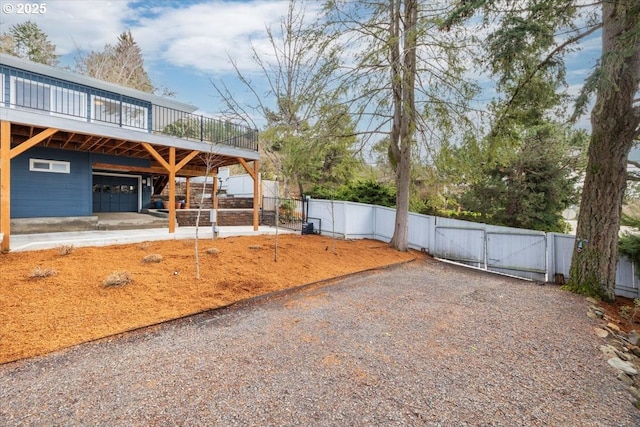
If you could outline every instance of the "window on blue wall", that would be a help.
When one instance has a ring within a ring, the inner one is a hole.
[[[54,86],[52,89],[52,100],[51,109],[56,113],[64,115],[85,118],[86,116],[86,94],[71,89]]]
[[[23,107],[37,109],[57,114],[82,118],[86,118],[86,95],[78,91],[53,85],[45,84],[22,78],[12,78],[12,84],[15,90],[11,95],[11,103],[19,107]]]
[[[146,129],[147,125],[147,108],[141,106],[128,103],[123,103],[123,125],[125,126],[143,129]]]
[[[147,126],[148,109],[144,107],[103,97],[97,96],[92,96],[92,119],[128,128],[138,129],[142,129],[146,130]]]
[[[92,96],[92,119],[103,122],[105,122],[120,125],[120,109],[119,102],[102,97]]]
[[[51,160],[39,159],[31,158],[29,162],[29,171],[42,172],[61,173],[70,174],[70,162]]]
[[[51,90],[49,85],[19,78],[14,78],[15,94],[15,99],[13,103],[17,106],[49,111],[51,106]]]

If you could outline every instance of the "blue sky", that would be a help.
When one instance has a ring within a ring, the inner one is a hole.
[[[176,99],[198,106],[202,112],[214,114],[220,110],[210,79],[223,80],[242,95],[242,88],[235,86],[228,55],[232,56],[246,76],[258,75],[259,71],[251,60],[251,44],[259,48],[268,46],[265,27],[278,28],[280,16],[287,12],[287,0],[238,0],[232,1],[210,0],[135,0],[31,0],[27,3],[46,3],[46,12],[42,14],[17,14],[17,6],[28,2],[13,0],[0,0],[0,5],[12,4],[12,13],[0,12],[0,32],[7,32],[10,26],[29,19],[37,23],[57,47],[63,65],[72,67],[78,51],[101,50],[106,43],[115,43],[120,33],[129,29],[142,50],[147,70],[155,86],[164,86],[176,92]],[[599,52],[600,46],[598,38],[594,37],[581,52],[571,54],[567,57],[569,93],[577,93],[583,80],[590,71]],[[587,127],[586,116],[580,126]]]

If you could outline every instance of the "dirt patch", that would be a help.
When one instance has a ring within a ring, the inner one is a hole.
[[[88,341],[229,304],[244,299],[325,279],[414,259],[423,255],[415,252],[404,253],[393,250],[385,243],[368,239],[351,241],[335,240],[320,236],[279,235],[276,260],[275,235],[199,240],[200,280],[195,279],[194,241],[163,241],[93,248],[60,248],[43,251],[12,253],[0,255],[0,363],[39,355]],[[129,283],[106,284],[110,275],[126,274],[130,279]],[[148,262],[150,256],[160,261]]]
[[[640,331],[640,300],[637,305],[634,299],[622,297],[616,297],[616,300],[612,303],[600,302],[599,304],[605,313],[609,322],[616,324],[621,330],[628,333],[629,331],[634,330]]]

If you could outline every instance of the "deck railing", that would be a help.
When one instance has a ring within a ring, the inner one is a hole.
[[[258,131],[245,126],[172,108],[156,105],[151,102],[130,97],[5,66],[0,67],[0,107],[35,110],[62,117],[83,121],[105,124],[148,133],[168,135],[182,139],[225,145],[245,150],[258,151]]]
[[[258,131],[234,123],[200,115],[155,105],[153,105],[152,132],[178,137],[178,138],[231,146],[242,149],[258,151]]]

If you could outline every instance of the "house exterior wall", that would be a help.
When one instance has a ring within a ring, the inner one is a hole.
[[[11,160],[11,218],[75,216],[86,216],[91,215],[91,165],[89,159],[89,153],[51,149],[36,147]],[[38,159],[70,162],[70,173],[59,173],[30,171],[30,162],[31,158]]]
[[[141,159],[39,147],[34,147],[12,160],[11,169],[11,218],[18,218],[57,217],[72,216],[88,216],[93,214],[93,172],[92,164],[96,162],[130,166],[149,167],[150,161]],[[30,159],[50,160],[68,162],[70,167],[69,173],[58,173],[34,171],[30,170]],[[138,208],[144,208],[150,205],[152,186],[144,184],[150,175],[144,174],[137,174],[142,177],[141,194],[142,205]]]

